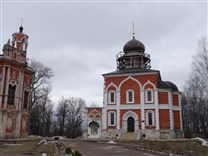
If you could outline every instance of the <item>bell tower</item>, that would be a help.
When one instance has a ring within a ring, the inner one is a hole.
[[[28,35],[24,34],[23,31],[23,26],[21,25],[19,29],[19,32],[18,33],[14,33],[12,36],[12,46],[18,49],[26,52],[27,51],[28,41],[28,37],[29,39]]]
[[[12,36],[12,41],[10,45],[10,38],[8,41],[4,46],[3,49],[3,55],[7,57],[9,57],[18,61],[22,63],[26,63],[27,55],[28,40],[29,36],[28,35],[23,33],[23,26],[21,25],[19,29],[19,32],[13,33]]]
[[[123,52],[119,52],[117,55],[117,70],[122,70],[132,68],[144,68],[149,69],[151,68],[150,64],[151,60],[150,58],[150,54],[145,53],[145,48],[144,44],[135,38],[135,34],[133,30],[133,38],[126,43],[123,48]]]

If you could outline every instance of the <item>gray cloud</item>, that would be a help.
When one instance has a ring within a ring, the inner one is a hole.
[[[190,72],[190,64],[192,60],[192,56],[196,51],[197,43],[200,38],[207,35],[207,12],[206,3],[188,2],[169,3],[165,2],[148,2],[144,3],[140,2],[135,3],[123,2],[117,3],[107,2],[109,3],[88,2],[66,3],[50,2],[46,3],[38,2],[4,2],[2,8],[2,39],[4,44],[12,33],[18,30],[20,23],[20,19],[24,17],[24,32],[30,36],[29,41],[28,58],[34,58],[42,62],[47,66],[51,66],[56,76],[52,80],[53,89],[52,94],[54,100],[56,101],[62,96],[74,96],[84,98],[89,106],[93,102],[102,104],[103,88],[103,79],[101,74],[116,70],[116,54],[122,50],[124,44],[131,39],[132,21],[135,22],[136,37],[145,44],[146,52],[151,54],[152,64],[152,69],[160,69],[163,80],[169,80],[175,83],[181,89]]]

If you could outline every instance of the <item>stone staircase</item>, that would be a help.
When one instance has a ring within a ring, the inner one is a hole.
[[[120,140],[123,141],[136,141],[137,139],[137,135],[139,134],[132,132],[123,132],[121,135]]]

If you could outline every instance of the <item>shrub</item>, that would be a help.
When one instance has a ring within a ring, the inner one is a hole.
[[[71,152],[72,152],[70,147],[67,147],[65,150],[66,155],[67,154],[71,154]]]
[[[54,140],[59,140],[59,137],[55,136],[57,137],[54,137]]]
[[[73,156],[82,156],[82,154],[78,151],[74,151]]]

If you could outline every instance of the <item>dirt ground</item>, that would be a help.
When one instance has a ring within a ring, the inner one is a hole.
[[[40,156],[44,153],[48,153],[51,156],[53,156],[55,152],[55,148],[54,144],[49,144],[45,145],[41,144],[42,145],[37,145],[37,143],[41,140],[31,140],[25,139],[23,140],[8,140],[0,141],[0,156],[32,156],[30,155],[36,156]]]
[[[201,146],[198,142],[189,140],[190,141],[184,140],[186,141],[176,140],[172,141],[168,140],[148,141],[142,140],[144,141],[130,142],[119,142],[115,144],[111,144],[106,141],[86,141],[82,140],[64,139],[63,142],[74,150],[77,150],[82,153],[82,156],[137,156],[135,155],[144,156],[169,155],[172,154],[178,155],[193,156],[208,156],[208,147]],[[46,145],[36,145],[41,139],[17,139],[15,140],[6,140],[0,141],[0,156],[29,156],[33,155],[36,156],[40,156],[44,153],[46,153],[53,156],[55,152],[55,145],[51,143]]]

